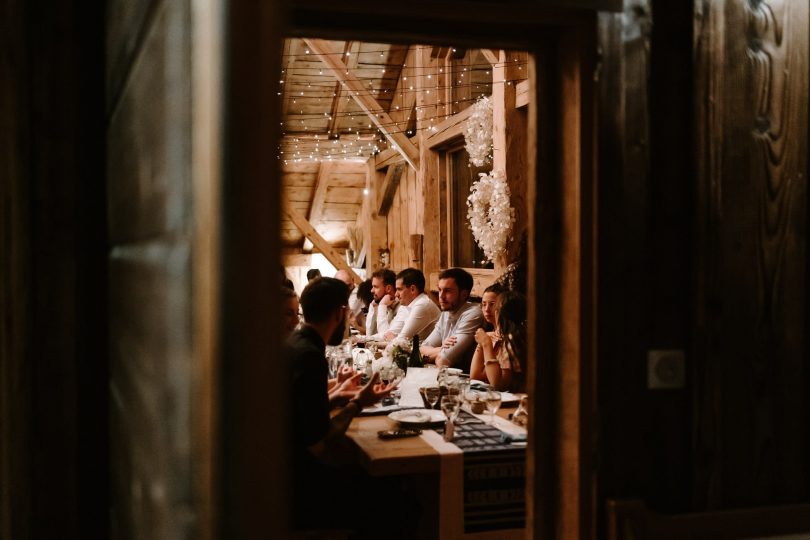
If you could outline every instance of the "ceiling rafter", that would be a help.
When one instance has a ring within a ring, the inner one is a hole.
[[[344,87],[339,79],[335,83],[334,95],[330,110],[330,119],[327,126],[327,134],[331,136],[332,134],[336,133],[339,117],[344,108]],[[349,62],[345,62],[347,69],[353,70],[357,67],[360,47],[360,43],[355,41],[347,41],[345,44],[342,58],[347,58]]]
[[[481,49],[481,52],[487,61],[493,66],[499,63],[499,52],[489,49]]]
[[[324,40],[316,39],[304,39],[312,52],[331,70],[338,81],[345,85],[354,100],[383,134],[400,152],[411,167],[418,170],[418,150],[405,134],[390,130],[389,127],[395,124],[376,99],[371,96],[360,80],[352,71],[348,70],[343,62]]]

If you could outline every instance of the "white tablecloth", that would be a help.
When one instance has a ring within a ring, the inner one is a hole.
[[[435,367],[429,368],[418,368],[413,367],[408,368],[406,376],[400,384],[400,388],[401,394],[399,403],[400,407],[407,408],[424,408],[424,403],[419,392],[419,388],[436,384],[437,380],[438,371]]]

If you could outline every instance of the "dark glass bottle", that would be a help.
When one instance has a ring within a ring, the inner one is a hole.
[[[408,367],[423,367],[423,363],[422,356],[419,349],[419,334],[414,334],[412,342],[412,350],[408,360]]]

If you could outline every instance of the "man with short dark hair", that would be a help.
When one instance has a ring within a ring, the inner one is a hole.
[[[375,298],[369,306],[368,314],[366,320],[366,335],[368,340],[382,340],[385,333],[390,330],[397,334],[402,327],[392,327],[392,323],[395,319],[400,306],[399,302],[396,298],[396,274],[389,269],[380,269],[372,273],[372,291]]]
[[[312,268],[307,271],[306,275],[308,282],[313,280],[319,277],[321,277],[321,273],[319,269],[315,268]]]
[[[336,345],[341,343],[347,322],[347,309],[348,291],[344,283],[334,278],[316,278],[305,287],[300,299],[305,321],[304,325],[290,336],[286,345],[286,354],[292,375],[292,383],[290,388],[294,471],[294,500],[295,520],[298,525],[311,525],[314,519],[324,518],[325,524],[341,517],[327,514],[311,516],[313,497],[323,497],[326,510],[318,505],[318,512],[327,512],[332,505],[335,489],[344,489],[334,482],[346,475],[343,471],[329,465],[330,451],[345,432],[353,418],[366,406],[372,405],[389,393],[393,387],[379,384],[379,374],[375,374],[369,382],[351,394],[351,399],[343,398],[340,411],[330,417],[335,400],[331,404],[328,389],[328,368],[325,356],[325,344]]]
[[[389,329],[384,336],[386,341],[390,341],[396,338],[411,340],[414,335],[418,335],[422,341],[430,334],[440,313],[439,309],[431,299],[424,293],[425,281],[425,276],[419,269],[407,268],[396,275],[396,294],[401,306],[393,324],[402,321],[401,330],[397,333]]]
[[[473,284],[473,278],[468,272],[460,268],[450,268],[441,272],[438,279],[439,303],[442,312],[433,330],[420,349],[422,355],[440,366],[456,367],[467,370],[475,348],[475,331],[483,325],[483,316],[479,306],[468,301]]]

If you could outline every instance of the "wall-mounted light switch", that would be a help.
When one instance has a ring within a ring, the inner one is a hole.
[[[683,350],[648,350],[648,372],[647,385],[648,389],[683,389],[685,385],[685,355]]]

